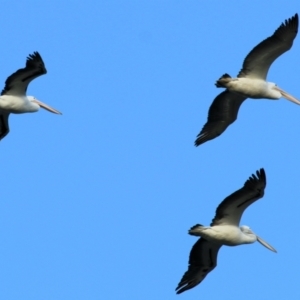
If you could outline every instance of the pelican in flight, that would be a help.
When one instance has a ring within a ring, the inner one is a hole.
[[[259,237],[247,226],[243,226],[239,227],[240,220],[243,213],[246,208],[257,200],[263,197],[266,184],[266,177],[264,169],[260,169],[247,180],[242,188],[238,190],[223,200],[216,210],[216,214],[210,226],[196,225],[189,230],[189,234],[202,237],[194,244],[191,250],[189,258],[189,264],[188,269],[183,276],[176,289],[178,294],[190,289],[201,283],[208,273],[216,267],[217,263],[217,254],[222,245],[234,246],[253,243],[257,241],[270,250],[276,252],[274,248],[265,241]]]
[[[298,14],[295,14],[293,17],[287,20],[275,31],[273,35],[269,37],[256,46],[246,57],[241,70],[236,78],[232,78],[228,74],[224,74],[216,83],[216,87],[223,87],[227,89],[219,94],[214,100],[209,109],[207,123],[205,124],[195,140],[195,146],[198,146],[220,135],[225,131],[227,127],[237,119],[238,111],[242,103],[248,98],[259,99],[263,98],[276,100],[283,97],[299,105],[300,101],[271,82],[266,82],[266,77],[269,69],[274,60],[291,48],[298,31]]]
[[[43,75],[47,73],[43,60],[38,52],[35,52],[27,57],[26,67],[18,70],[7,78],[5,82],[5,86],[1,93],[0,100],[0,140],[6,136],[9,132],[8,118],[10,113],[14,113],[18,114],[22,113],[35,112],[42,108],[56,114],[61,114],[59,111],[51,107],[32,96],[26,96],[27,87],[32,80],[39,76]]]

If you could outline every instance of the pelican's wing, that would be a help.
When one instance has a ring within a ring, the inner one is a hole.
[[[243,96],[225,90],[225,91],[219,94],[214,100],[209,109],[207,123],[203,127],[201,131],[197,136],[197,138],[195,141],[195,146],[198,146],[208,141],[217,137],[223,133],[229,125],[235,121],[237,117],[239,108],[240,106],[246,98]]]
[[[178,295],[179,294],[194,287],[200,283],[205,278],[207,274],[215,268],[217,264],[217,255],[221,245],[209,242],[203,238],[200,238],[194,245],[190,253],[188,269],[183,276],[176,289]]]
[[[4,90],[3,88],[1,95],[26,95],[26,91],[29,83],[34,79],[39,76],[43,75],[47,73],[43,60],[38,52],[33,52],[35,53],[28,55],[26,63],[26,67],[18,70],[6,79]]]
[[[9,126],[8,121],[9,113],[2,111],[0,111],[0,140],[4,138],[9,132]]]
[[[263,197],[266,184],[266,175],[264,169],[260,169],[259,171],[256,171],[256,175],[254,174],[246,181],[243,187],[224,199],[221,203],[217,208],[215,217],[212,221],[211,226],[224,224],[229,225],[239,226],[240,219],[245,209],[254,202],[259,199]]]
[[[274,60],[287,51],[292,47],[293,43],[298,31],[298,14],[294,14],[296,15],[282,23],[280,26],[275,32],[274,34],[263,41],[254,48],[252,50],[247,56],[244,61],[242,69],[238,75],[238,77],[259,78],[265,80],[269,69]]]

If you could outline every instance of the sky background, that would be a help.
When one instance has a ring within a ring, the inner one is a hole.
[[[196,148],[192,144],[206,120],[208,109],[213,99],[222,91],[213,84],[224,72],[236,77],[245,57],[252,48],[275,31],[284,20],[300,12],[299,1],[278,0],[273,2],[257,0],[247,1],[166,1],[162,0],[144,1],[59,1],[3,0],[1,4],[1,58],[0,79],[3,83],[10,74],[23,67],[28,54],[38,50],[44,59],[48,73],[31,83],[28,93],[63,112],[62,117],[43,111],[32,114],[10,115],[10,133],[0,143],[1,162],[0,187],[0,280],[1,300],[90,299],[121,300],[194,299],[236,299],[300,299],[299,282],[299,233],[300,187],[300,107],[288,101],[247,100],[241,107],[237,121],[228,128],[223,135]],[[188,235],[187,230],[197,223],[209,225],[219,203],[227,196],[241,187],[249,176],[262,166],[266,169],[267,181],[266,196],[249,208],[243,216],[241,225],[247,225],[277,249],[278,254],[272,253],[257,243],[245,246],[220,248],[217,268],[197,287],[178,296],[174,290],[186,269],[190,250],[197,238]],[[278,59],[270,69],[268,79],[300,99],[300,39],[298,35],[291,50]]]

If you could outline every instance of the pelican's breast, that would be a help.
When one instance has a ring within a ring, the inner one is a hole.
[[[237,93],[249,98],[259,99],[262,98],[267,98],[268,94],[268,84],[266,81],[258,79],[244,78],[237,78],[229,82],[227,88],[232,92]]]
[[[11,113],[15,113],[17,114],[21,113],[30,112],[31,110],[30,103],[27,99],[27,98],[10,95],[2,95],[4,96],[0,96],[0,109],[6,110],[7,111]]]
[[[241,243],[242,233],[240,229],[238,227],[230,225],[219,225],[221,226],[215,225],[217,226],[213,226],[208,230],[205,231],[200,235],[209,240],[213,242],[218,242],[224,245],[233,246],[242,244]]]

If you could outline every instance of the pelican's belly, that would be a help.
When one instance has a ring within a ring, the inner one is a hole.
[[[10,95],[3,95],[5,96],[0,96],[0,109],[5,110],[11,113],[17,113],[17,114],[26,112],[26,108],[27,108],[26,104],[26,100],[22,99],[21,97],[17,97]]]
[[[241,233],[242,235],[240,228],[230,225],[224,225],[220,226],[214,226],[209,229],[211,230],[207,230],[201,233],[201,236],[212,242],[216,242],[220,243],[224,245],[231,246],[240,245],[241,243]],[[203,235],[205,234],[206,236]]]
[[[232,92],[237,93],[249,98],[259,99],[262,98],[269,98],[268,95],[268,84],[266,81],[258,79],[242,78],[238,78],[236,79],[231,81],[228,85],[228,89]]]

